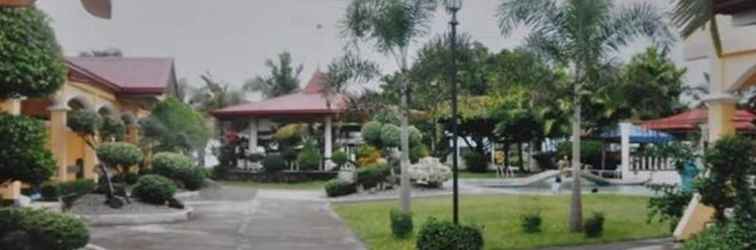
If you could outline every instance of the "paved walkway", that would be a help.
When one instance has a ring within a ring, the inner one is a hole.
[[[365,249],[362,245],[331,211],[328,207],[328,203],[320,198],[321,193],[304,191],[257,191],[248,188],[226,187],[214,191],[203,193],[202,199],[186,203],[195,208],[196,217],[191,221],[177,224],[109,227],[99,227],[91,229],[91,243],[112,250],[168,250],[172,249],[191,250],[276,250],[302,249],[323,250],[346,250]]]

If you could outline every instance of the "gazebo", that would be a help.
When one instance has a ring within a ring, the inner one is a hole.
[[[347,109],[348,102],[346,97],[338,94],[327,98],[323,93],[326,77],[323,72],[315,72],[305,88],[295,93],[255,102],[228,107],[210,112],[215,117],[221,121],[249,121],[249,152],[258,152],[258,134],[261,122],[270,122],[274,120],[317,122],[322,122],[324,126],[324,158],[327,160],[331,158],[333,150],[333,119],[344,113]]]
[[[708,123],[708,111],[704,108],[699,108],[660,119],[646,121],[641,124],[641,127],[653,130],[682,134],[701,131],[701,125]],[[731,121],[737,131],[741,133],[756,133],[756,125],[752,122],[756,121],[756,115],[747,110],[737,110],[732,116]]]

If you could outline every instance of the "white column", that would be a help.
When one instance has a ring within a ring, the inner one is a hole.
[[[325,139],[324,157],[330,161],[330,159],[332,155],[333,148],[332,123],[332,117],[330,116],[326,116],[325,121],[324,135]]]
[[[252,119],[250,123],[249,147],[248,151],[251,153],[256,153],[258,150],[258,128],[259,124],[258,123],[258,119]]]
[[[622,178],[625,179],[629,177],[630,173],[630,136],[631,124],[623,122],[619,124],[620,129],[621,141],[621,170]]]

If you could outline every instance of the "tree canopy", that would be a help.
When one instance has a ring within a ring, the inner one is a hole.
[[[152,111],[151,115],[140,122],[145,139],[158,143],[154,147],[159,151],[181,151],[186,152],[197,148],[201,148],[205,146],[210,136],[210,130],[208,129],[202,114],[193,110],[191,106],[183,103],[173,97],[169,97],[157,105]]]
[[[278,55],[278,64],[271,59],[266,60],[265,65],[269,68],[270,72],[269,75],[259,75],[245,82],[243,89],[251,91],[258,91],[262,93],[263,97],[268,98],[276,97],[292,93],[298,90],[300,86],[300,75],[303,69],[303,65],[294,66],[291,54],[285,51]]]

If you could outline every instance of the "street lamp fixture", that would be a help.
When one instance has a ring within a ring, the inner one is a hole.
[[[446,5],[447,11],[453,16],[449,23],[451,27],[450,39],[451,55],[450,79],[452,99],[452,137],[452,153],[453,193],[453,220],[454,224],[459,224],[459,202],[458,179],[458,145],[459,132],[458,107],[457,82],[457,75],[458,71],[457,66],[457,27],[459,23],[457,19],[457,13],[462,7],[462,0],[447,0]]]

